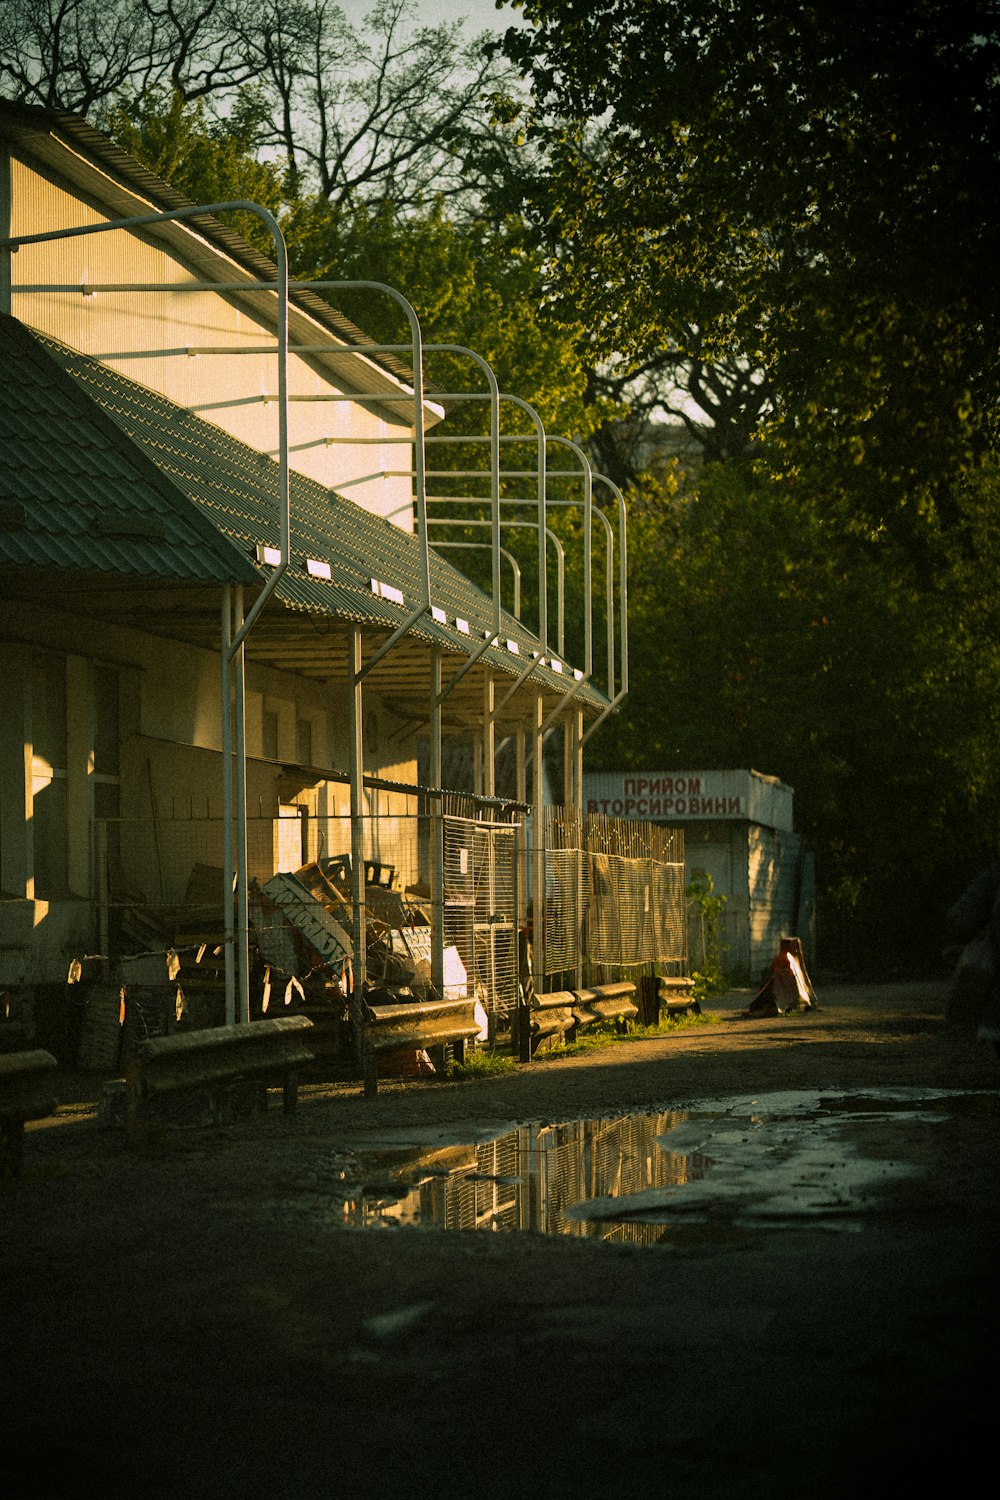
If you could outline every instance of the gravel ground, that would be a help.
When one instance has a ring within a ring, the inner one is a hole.
[[[815,1013],[764,1020],[739,1019],[746,994],[720,1002],[718,1024],[572,1058],[535,1062],[512,1075],[467,1083],[385,1082],[371,1101],[355,1085],[307,1083],[295,1118],[269,1114],[216,1129],[160,1130],[144,1152],[127,1151],[121,1133],[97,1129],[97,1078],[64,1074],[59,1115],[28,1129],[25,1177],[0,1194],[5,1339],[0,1494],[317,1497],[358,1485],[381,1492],[505,1496],[536,1487],[548,1495],[827,1496],[858,1484],[900,1494],[947,1464],[951,1485],[975,1477],[996,1433],[997,1270],[1000,1265],[1000,1066],[989,1047],[944,1024],[942,984],[821,987]],[[672,1110],[776,1092],[938,1098],[937,1112],[846,1114],[823,1125],[825,1135],[886,1169],[835,1229],[818,1217],[754,1218],[773,1190],[782,1153],[760,1154],[736,1209],[722,1197],[652,1248],[579,1237],[343,1227],[329,1185],[339,1163],[389,1128],[466,1142],[493,1125]]]

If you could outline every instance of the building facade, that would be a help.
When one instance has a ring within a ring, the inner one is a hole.
[[[354,993],[366,984],[380,880],[430,913],[430,974],[443,991],[446,947],[463,948],[465,968],[495,976],[500,945],[507,989],[532,891],[545,889],[542,747],[552,733],[563,739],[563,805],[580,808],[584,740],[627,691],[625,504],[596,474],[572,441],[563,442],[580,471],[569,501],[547,474],[545,432],[527,400],[515,399],[526,442],[538,455],[534,485],[505,479],[498,433],[502,393],[480,357],[467,350],[483,408],[482,482],[462,477],[471,516],[488,537],[493,586],[484,592],[434,548],[426,473],[446,406],[428,393],[418,317],[398,290],[384,287],[410,318],[409,357],[377,346],[333,307],[322,285],[288,283],[281,232],[271,219],[275,259],[265,260],[213,213],[188,202],[76,115],[0,103],[0,339],[7,377],[0,405],[0,657],[7,709],[0,727],[0,988],[8,1011],[96,966],[107,980],[120,960],[166,949],[181,966],[214,951],[227,1019],[246,1019],[261,1007],[261,969],[299,984],[319,950],[287,963],[260,938],[268,882],[313,867],[338,871],[351,956],[338,978]],[[562,593],[551,586],[547,502],[577,505],[584,546],[583,660],[566,660]],[[536,532],[539,587],[530,622],[501,599],[500,566],[509,520]],[[441,773],[444,738],[468,741],[475,777],[464,799],[452,797]],[[513,745],[516,795],[497,799],[494,769],[498,744]],[[596,521],[606,537],[606,587],[592,587],[590,537]],[[608,637],[603,682],[594,667],[594,627]],[[501,902],[494,860],[512,871]]]
[[[814,857],[793,827],[793,790],[777,778],[746,770],[585,773],[583,806],[592,814],[661,822],[684,830],[686,881],[709,875],[716,895],[726,898],[722,919],[725,969],[734,975],[754,981],[765,971],[784,936],[801,936],[808,961],[814,961]],[[692,908],[689,947],[692,966],[696,967],[700,940],[697,912]]]

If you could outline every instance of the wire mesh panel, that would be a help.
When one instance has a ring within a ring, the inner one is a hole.
[[[517,824],[448,815],[443,817],[443,920],[447,975],[448,950],[456,952],[467,975],[469,985],[497,1025],[505,1027],[517,1002],[518,971],[516,881]]]
[[[686,915],[683,831],[647,822],[590,814],[583,821],[590,877],[585,944],[588,958],[592,965],[629,967],[652,963],[681,963],[686,955]]]
[[[585,906],[583,882],[585,868],[584,849],[584,819],[579,807],[556,807],[545,808],[544,831],[545,839],[543,929],[544,970],[547,975],[575,971],[583,960],[583,921]]]
[[[586,964],[593,975],[594,969],[626,969],[654,963],[683,966],[687,951],[683,832],[660,825],[595,814],[582,814],[578,809],[555,807],[545,810],[545,891],[543,964],[546,977],[571,972]]]

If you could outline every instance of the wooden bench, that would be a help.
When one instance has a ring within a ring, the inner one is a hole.
[[[214,1093],[218,1086],[246,1078],[275,1079],[282,1083],[284,1113],[293,1113],[297,1103],[298,1069],[314,1059],[305,1039],[313,1023],[305,1016],[287,1016],[241,1024],[198,1030],[145,1040],[139,1044],[126,1069],[127,1139],[133,1144],[142,1143],[148,1121],[146,1105],[159,1096],[204,1088]]]
[[[474,997],[412,1004],[366,1005],[362,1035],[364,1093],[367,1098],[377,1095],[378,1079],[377,1062],[380,1054],[405,1050],[415,1051],[452,1046],[456,1061],[463,1062],[465,1043],[479,1036],[480,1023],[476,1021]]]
[[[51,1075],[58,1065],[55,1058],[44,1049],[0,1054],[0,1138],[3,1148],[0,1158],[0,1176],[16,1177],[22,1173],[24,1129],[26,1121],[44,1118],[54,1113],[57,1106]]]

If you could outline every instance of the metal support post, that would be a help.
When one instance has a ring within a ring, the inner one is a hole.
[[[583,742],[584,714],[582,709],[576,708],[567,718],[572,755],[573,802],[580,809],[580,828],[585,831],[583,812]],[[575,984],[578,991],[584,984],[584,963],[586,943],[585,923],[586,901],[585,882],[586,854],[581,850],[577,867],[577,918],[580,928],[576,949]],[[584,849],[586,846],[586,835],[584,831]]]
[[[233,896],[234,880],[233,815],[233,755],[231,667],[232,610],[231,589],[228,585],[223,588],[221,617],[220,686],[222,765],[223,846],[222,852],[225,989],[225,1025],[236,1024],[236,1004],[235,934]]]
[[[431,866],[430,873],[432,916],[431,945],[431,976],[433,986],[439,998],[444,998],[444,950],[445,942],[444,919],[444,805],[439,796],[432,801],[430,815],[430,846]],[[433,646],[431,658],[431,700],[429,781],[432,789],[439,791],[443,776],[441,691],[442,683],[442,652],[440,646]]]
[[[579,806],[582,812],[584,807],[583,784],[584,713],[581,708],[577,708],[572,716],[573,730],[573,779],[575,796],[574,800]]]
[[[515,756],[516,798],[518,802],[523,804],[527,802],[526,765],[526,739],[524,730],[519,725],[514,732]]]
[[[474,730],[472,736],[472,754],[473,764],[472,775],[474,796],[483,797],[483,734],[478,730]]]
[[[357,1063],[363,1064],[364,991],[366,980],[366,933],[363,756],[363,708],[362,637],[360,627],[353,623],[349,628],[348,647],[348,710],[350,773],[352,933],[352,977],[351,1009],[352,1037]]]
[[[563,805],[569,807],[575,802],[573,773],[574,775],[574,747],[573,742],[574,716],[568,714],[563,722]]]
[[[495,796],[495,757],[496,753],[495,730],[495,685],[492,671],[488,667],[484,674],[484,723],[482,740],[483,792],[484,797],[492,798]]]
[[[545,888],[543,778],[543,747],[544,701],[541,692],[536,692],[534,696],[532,727],[532,822],[533,844],[532,887],[532,939],[535,987],[539,993],[544,987],[544,926]]]
[[[236,830],[237,879],[236,946],[239,982],[239,1021],[246,1025],[249,1021],[250,966],[249,958],[248,852],[247,847],[246,770],[245,679],[245,648],[242,628],[244,622],[242,585],[235,588],[235,638],[238,642],[233,659],[233,680],[235,703],[235,780],[237,825]]]
[[[526,736],[523,728],[519,725],[514,732],[516,789],[515,794],[519,803],[523,804],[527,802],[526,768]],[[528,883],[526,870],[524,866],[524,833],[522,824],[519,839],[520,849],[517,863],[518,883],[516,917],[519,930],[525,925]]]

